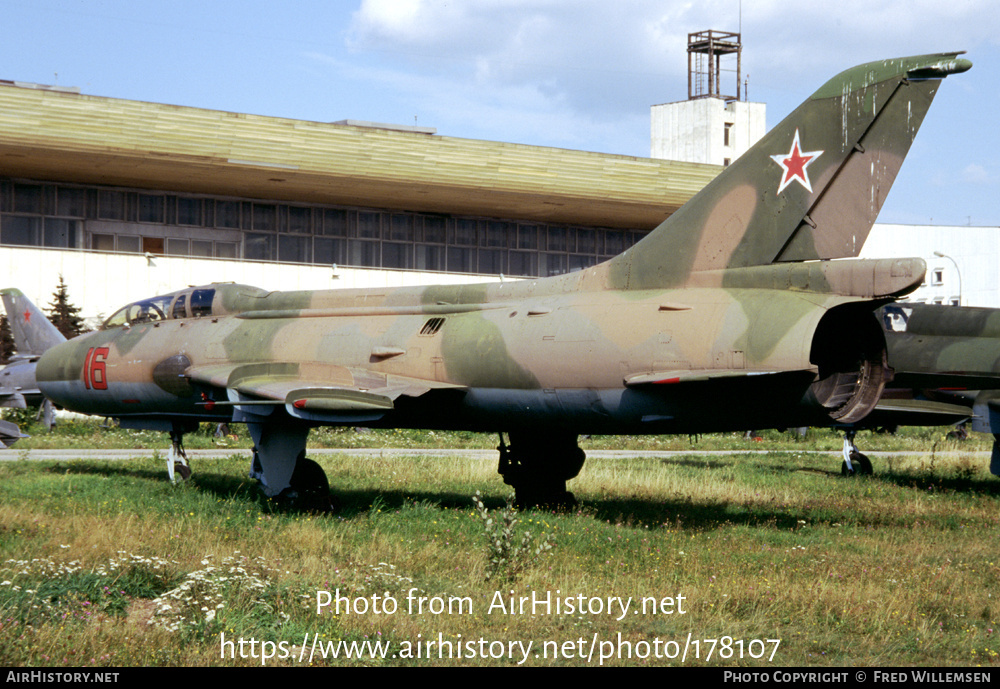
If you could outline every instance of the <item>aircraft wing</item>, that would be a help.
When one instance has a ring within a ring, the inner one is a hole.
[[[283,406],[291,416],[306,420],[327,423],[357,423],[377,420],[395,408],[395,401],[401,397],[419,397],[436,388],[462,389],[462,386],[336,365],[273,362],[264,364],[244,364],[209,366],[191,368],[183,374],[193,382],[225,391],[226,400],[206,400],[206,406],[231,405],[242,415],[268,416],[277,406]]]
[[[0,449],[5,449],[12,445],[19,439],[29,437],[21,432],[18,426],[11,422],[0,420]]]
[[[18,390],[10,388],[0,388],[0,407],[23,408],[27,406],[26,401],[22,392]]]

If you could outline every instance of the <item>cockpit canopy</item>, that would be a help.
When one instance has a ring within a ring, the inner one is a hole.
[[[251,304],[258,301],[269,293],[256,287],[231,283],[215,283],[207,286],[190,287],[184,290],[131,303],[117,311],[103,322],[102,329],[165,321],[228,315],[252,308]]]
[[[195,318],[213,315],[212,305],[217,291],[213,288],[197,288],[176,293],[155,297],[130,304],[120,309],[104,322],[103,329],[107,328],[176,319]]]

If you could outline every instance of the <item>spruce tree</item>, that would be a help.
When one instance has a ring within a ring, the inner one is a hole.
[[[15,344],[6,314],[0,317],[0,365],[5,365],[9,362],[10,358],[16,351]]]
[[[80,334],[87,331],[84,321],[80,314],[81,309],[69,302],[68,290],[62,275],[60,274],[56,292],[53,293],[53,301],[49,304],[47,315],[55,327],[68,339],[75,337]]]

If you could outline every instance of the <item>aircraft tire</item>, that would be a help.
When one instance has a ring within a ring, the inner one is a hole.
[[[296,500],[299,507],[309,510],[330,511],[333,507],[330,497],[330,487],[328,479],[325,473],[318,463],[303,456],[298,459],[290,481],[290,487],[298,496]]]
[[[842,463],[841,472],[842,476],[871,476],[873,473],[873,466],[869,458],[858,451],[857,453],[852,453],[851,462],[854,470],[849,470],[846,461]]]

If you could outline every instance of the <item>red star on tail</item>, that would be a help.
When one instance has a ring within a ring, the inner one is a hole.
[[[798,181],[807,191],[812,192],[811,183],[806,168],[821,155],[823,151],[802,152],[799,137],[799,131],[796,129],[790,151],[787,155],[775,155],[770,157],[784,170],[778,189],[779,194],[793,181]]]

